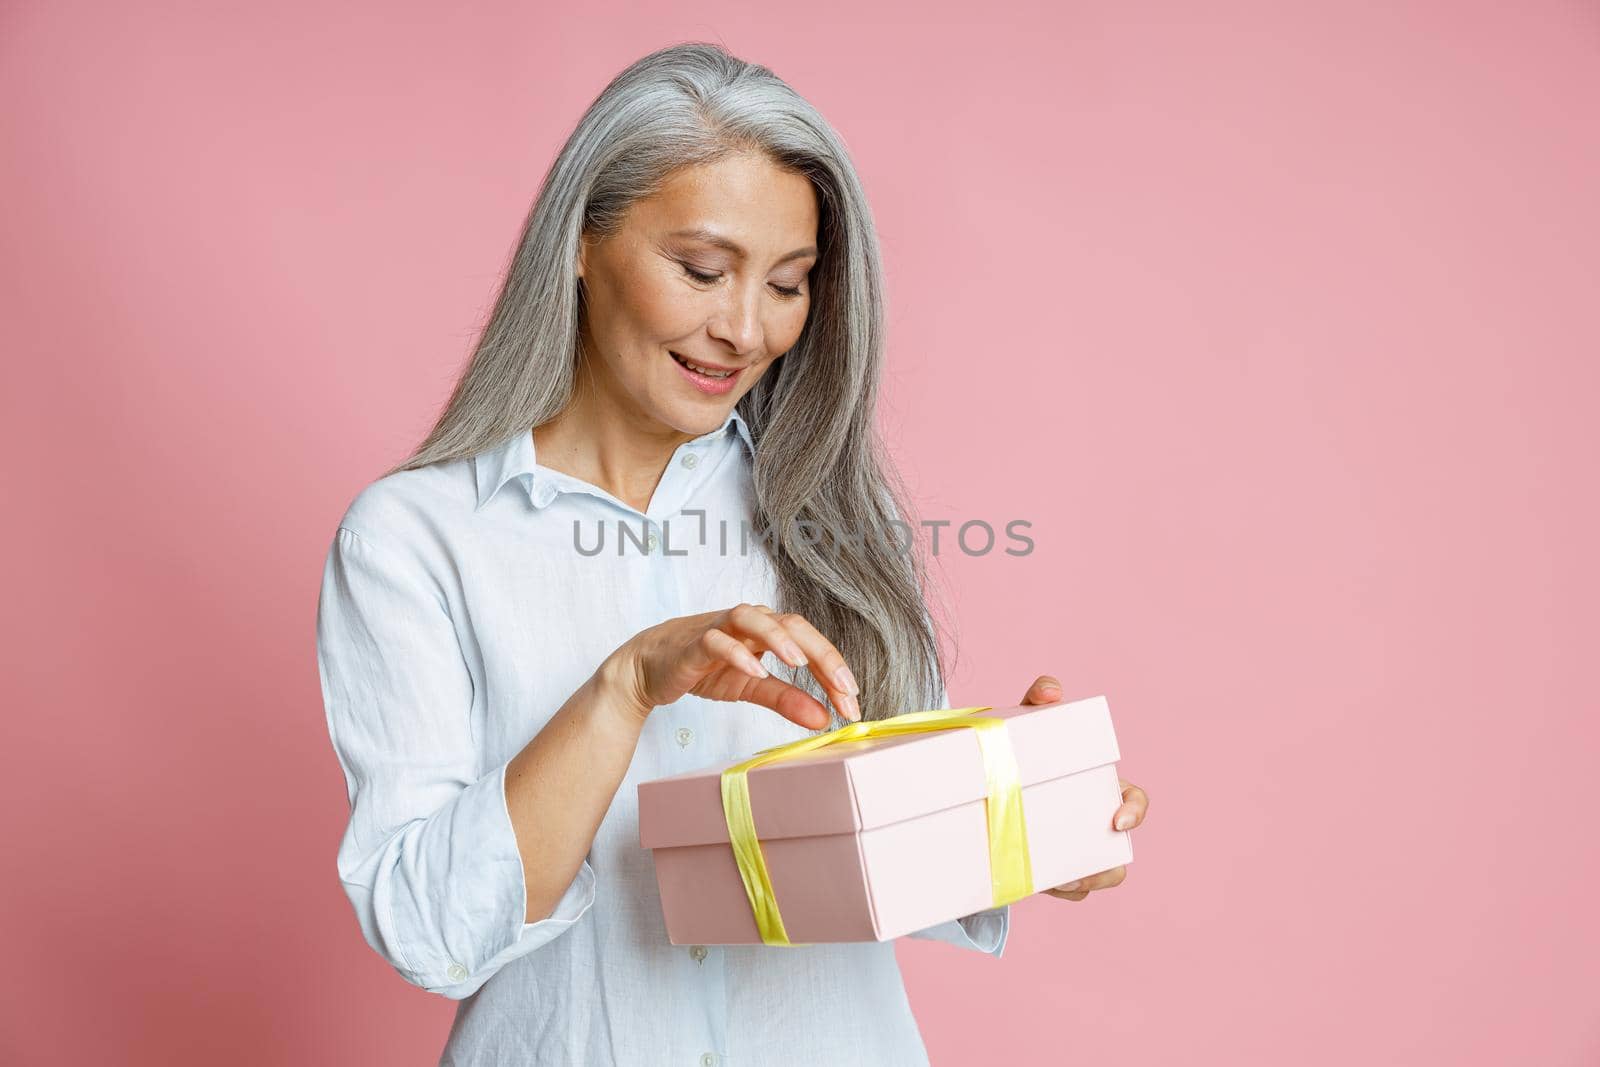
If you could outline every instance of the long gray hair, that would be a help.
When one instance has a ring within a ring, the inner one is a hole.
[[[543,181],[480,340],[439,419],[415,453],[392,472],[472,456],[552,419],[565,408],[575,389],[583,298],[575,275],[581,233],[614,234],[634,201],[655,193],[673,172],[739,152],[756,152],[811,180],[819,198],[819,257],[812,271],[812,302],[802,335],[737,403],[756,444],[752,531],[765,542],[778,579],[778,610],[799,612],[840,649],[858,680],[864,720],[934,706],[943,692],[942,615],[929,610],[930,577],[917,540],[903,537],[918,528],[907,494],[875,428],[875,415],[883,363],[885,300],[877,236],[862,187],[841,139],[815,108],[766,67],[740,60],[715,44],[689,41],[647,54],[618,74],[588,108]],[[827,703],[805,669],[783,675]]]

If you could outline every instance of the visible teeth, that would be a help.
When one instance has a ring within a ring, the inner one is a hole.
[[[700,374],[717,379],[729,377],[736,372],[730,371],[719,371],[699,366],[679,356],[675,357],[686,366]]]

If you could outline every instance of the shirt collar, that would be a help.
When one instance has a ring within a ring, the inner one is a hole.
[[[537,469],[535,449],[531,428],[516,433],[504,443],[478,453],[473,459],[477,492],[477,504],[475,510],[480,509],[510,480],[521,478],[533,504],[542,508],[561,491],[547,471]],[[735,407],[718,429],[686,443],[689,447],[698,447],[719,439],[729,432],[730,425],[753,458],[755,450],[752,434],[746,421]]]

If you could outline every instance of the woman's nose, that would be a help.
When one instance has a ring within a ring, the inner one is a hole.
[[[726,342],[743,358],[759,350],[763,333],[760,317],[760,287],[752,286],[740,288],[729,287],[717,312],[709,325],[709,331],[713,337]]]

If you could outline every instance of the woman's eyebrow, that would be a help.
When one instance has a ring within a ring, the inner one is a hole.
[[[747,258],[747,251],[736,242],[714,231],[703,228],[689,228],[672,232],[669,236],[693,240],[709,244],[723,249],[742,259]],[[815,245],[809,245],[785,254],[778,259],[777,263],[783,263],[793,259],[816,255],[818,250]]]

